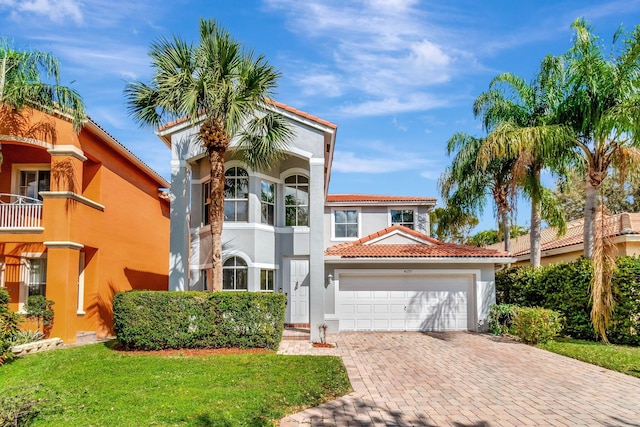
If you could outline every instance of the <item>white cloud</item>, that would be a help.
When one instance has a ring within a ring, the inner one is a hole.
[[[58,23],[62,23],[67,18],[79,23],[83,23],[83,15],[81,11],[80,3],[76,0],[0,0],[0,8],[8,8],[11,12],[11,16],[15,18],[23,14],[32,14],[46,16],[52,21]]]
[[[376,116],[427,110],[445,106],[449,103],[447,100],[441,97],[437,97],[424,93],[409,94],[404,98],[393,97],[382,99],[377,99],[354,104],[346,104],[339,108],[339,111],[345,114],[355,116]]]
[[[401,131],[405,132],[409,129],[396,118],[398,117],[393,117],[392,119],[392,123],[394,126],[396,128]]]
[[[414,155],[398,153],[396,154],[376,156],[363,156],[359,153],[355,153],[350,151],[345,151],[335,150],[332,168],[333,172],[350,173],[357,173],[378,174],[387,173],[405,170],[413,170],[428,167],[431,163],[429,159],[424,159]]]

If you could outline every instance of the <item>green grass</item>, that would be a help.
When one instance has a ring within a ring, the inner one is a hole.
[[[603,344],[598,342],[594,342],[579,340],[558,340],[539,345],[538,347],[552,352],[574,358],[579,360],[633,376],[640,377],[640,347],[633,347]]]
[[[57,350],[25,357],[0,368],[0,396],[17,390],[39,388],[38,394],[48,399],[49,410],[35,420],[33,426],[58,426],[62,425],[107,426],[187,425],[194,426],[271,426],[275,420],[304,408],[313,406],[350,392],[350,385],[343,364],[338,357],[290,356],[271,354],[211,355],[205,356],[175,356],[119,353],[110,349],[110,345],[96,344],[76,348]]]

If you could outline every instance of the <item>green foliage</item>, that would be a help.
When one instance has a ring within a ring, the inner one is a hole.
[[[0,397],[0,426],[5,427],[16,427],[29,425],[32,421],[45,411],[46,407],[45,403],[49,402],[52,398],[43,398],[38,386],[32,388],[18,387],[6,390]]]
[[[34,295],[28,297],[27,302],[25,305],[26,316],[30,319],[37,319],[39,329],[41,325],[47,327],[52,325],[54,317],[54,311],[52,307],[54,305],[54,301],[46,299],[43,295]]]
[[[488,327],[490,332],[495,335],[503,335],[512,333],[512,325],[513,319],[517,312],[518,307],[510,304],[493,304],[490,308],[488,319]]]
[[[19,324],[22,319],[20,315],[11,311],[9,308],[9,295],[5,288],[0,287],[0,365],[13,358],[13,354],[10,349],[13,340],[15,336],[19,331]]]
[[[11,346],[16,346],[29,343],[36,342],[42,340],[45,336],[45,334],[39,331],[25,330],[19,330],[13,337],[10,342]]]
[[[512,327],[514,334],[526,343],[534,344],[541,343],[545,343],[556,337],[562,329],[564,319],[560,313],[552,310],[538,307],[520,307],[515,312],[513,319]]]
[[[463,244],[468,238],[470,232],[478,223],[478,219],[470,213],[462,211],[453,205],[445,208],[436,208],[429,213],[430,219],[430,234],[438,239],[443,241]]]
[[[115,294],[113,305],[114,317],[114,329],[120,343],[127,349],[152,350],[175,348],[225,348],[229,347],[277,349],[282,336],[286,296],[280,293],[226,292],[169,292],[133,291]]]
[[[490,229],[492,230],[484,230],[477,233],[470,237],[466,243],[473,246],[482,247],[494,244],[499,242],[503,240],[502,234],[497,230]],[[510,238],[514,238],[528,233],[529,231],[527,227],[516,225],[510,225]]]
[[[350,386],[344,365],[339,357],[317,356],[281,356],[267,350],[249,354],[215,354],[191,356],[179,351],[168,354],[144,354],[114,351],[112,343],[88,345],[35,354],[20,359],[0,369],[0,396],[13,395],[12,390],[30,388],[37,384],[50,396],[56,396],[55,407],[60,410],[50,410],[52,403],[44,403],[44,412],[35,420],[34,425],[65,426],[273,426],[276,420],[306,408],[313,407],[348,393]]]
[[[593,272],[592,262],[583,257],[573,262],[554,264],[535,270],[529,267],[518,267],[507,269],[496,274],[496,295],[498,304],[513,304],[532,307],[539,306],[560,312],[565,319],[562,334],[578,339],[593,340],[597,338],[590,320],[591,305],[590,294],[590,285]],[[640,345],[640,257],[621,257],[616,260],[617,265],[612,282],[616,304],[614,308],[611,326],[607,331],[607,335],[612,343],[635,345]]]

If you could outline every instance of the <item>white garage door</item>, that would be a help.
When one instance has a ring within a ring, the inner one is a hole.
[[[473,329],[473,275],[385,275],[359,275],[340,274],[336,297],[336,313],[339,319],[340,330],[405,331],[455,331]]]

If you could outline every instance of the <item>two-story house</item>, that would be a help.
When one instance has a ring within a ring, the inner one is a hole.
[[[330,331],[351,330],[476,330],[484,324],[490,304],[495,300],[494,269],[496,264],[510,262],[508,255],[499,251],[446,244],[429,237],[429,211],[437,204],[434,198],[360,195],[328,195],[328,191],[337,129],[336,125],[280,103],[272,102],[269,107],[285,117],[296,132],[282,161],[269,170],[251,170],[233,158],[233,149],[226,157],[225,218],[223,229],[223,291],[283,292],[287,294],[286,324],[311,328],[311,340],[318,340],[319,326],[326,324]],[[177,121],[161,128],[157,133],[171,150],[171,220],[169,286],[171,290],[203,290],[210,286],[211,233],[207,221],[210,168],[202,148],[194,139],[198,129],[186,121]]]
[[[92,120],[88,120],[78,134],[74,131],[70,120],[62,115],[50,115],[34,110],[25,110],[21,115],[9,110],[1,110],[0,137],[3,158],[0,175],[0,286],[7,288],[11,299],[10,308],[21,313],[30,295],[43,295],[54,302],[54,321],[51,334],[71,344],[84,335],[103,337],[112,333],[112,298],[115,292],[130,289],[166,290],[168,286],[167,268],[169,247],[169,208],[168,195],[159,189],[168,188],[169,184]]]

